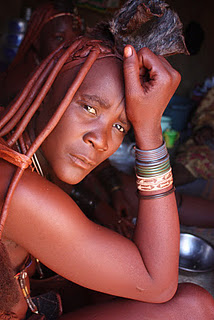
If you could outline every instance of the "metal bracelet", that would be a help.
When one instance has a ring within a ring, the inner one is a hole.
[[[139,190],[137,190],[137,195],[139,198],[144,200],[155,199],[161,198],[169,195],[175,191],[177,189],[173,186],[171,189],[165,192],[159,194],[149,195],[143,195],[139,193]]]

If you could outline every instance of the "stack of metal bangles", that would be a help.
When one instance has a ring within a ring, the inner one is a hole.
[[[135,149],[136,165],[136,174],[137,180],[138,196],[142,199],[152,199],[164,197],[174,192],[175,188],[173,184],[173,179],[172,172],[170,164],[169,155],[166,146],[165,142],[158,148],[151,150],[141,150],[136,147]]]

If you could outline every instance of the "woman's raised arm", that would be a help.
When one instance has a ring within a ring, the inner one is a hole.
[[[138,153],[138,172],[142,172],[143,179],[149,171],[151,177],[155,176],[155,170],[158,170],[157,159],[152,162],[143,163],[141,157],[141,150],[146,151],[151,150],[151,153],[163,144],[163,140],[161,126],[161,117],[168,103],[178,86],[181,78],[179,73],[171,67],[164,57],[154,55],[148,48],[141,49],[137,55],[133,47],[127,46],[124,51],[124,69],[125,83],[126,109],[128,117],[133,126],[136,140],[136,146],[140,149]],[[167,186],[162,186],[162,190],[150,192],[139,192],[140,197],[138,217],[138,222],[135,230],[134,241],[142,255],[145,266],[157,287],[169,288],[174,285],[177,277],[178,269],[179,247],[179,222],[178,218],[177,207],[173,190],[173,184]],[[161,159],[162,163],[159,167],[159,171],[163,170],[163,160]],[[152,195],[163,194],[161,197],[149,197]],[[167,166],[167,156],[166,154],[164,165]],[[152,181],[149,187],[153,188]]]

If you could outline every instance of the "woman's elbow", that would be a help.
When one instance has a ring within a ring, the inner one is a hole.
[[[158,288],[154,295],[153,303],[164,303],[172,299],[175,294],[177,290],[178,285],[178,281],[171,281],[170,283],[166,284],[166,283]]]
[[[138,285],[136,288],[138,292],[138,299],[136,300],[139,300],[143,302],[156,303],[164,303],[172,299],[175,294],[177,290],[178,285],[178,281],[173,280],[169,282],[165,281],[165,282],[158,283],[153,280],[149,287],[149,291],[145,290],[145,288],[141,289],[140,289]],[[139,290],[140,292],[140,297],[139,294]],[[144,293],[147,291],[147,294]]]

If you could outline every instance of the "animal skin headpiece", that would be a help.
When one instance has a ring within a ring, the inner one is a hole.
[[[157,55],[167,56],[181,53],[188,54],[188,51],[186,47],[182,31],[183,26],[176,12],[171,9],[168,4],[161,0],[128,0],[119,11],[117,11],[111,20],[99,24],[94,28],[93,32],[96,36],[96,32],[104,35],[108,30],[119,52],[122,53],[126,44],[132,44],[136,51],[140,50],[143,47],[147,47]]]

